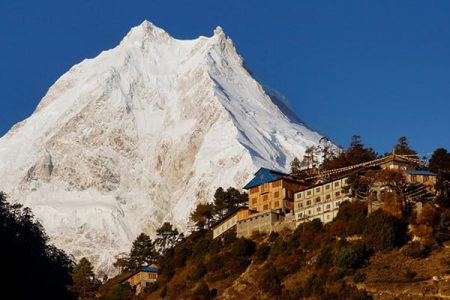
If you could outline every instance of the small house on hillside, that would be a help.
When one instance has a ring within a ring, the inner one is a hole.
[[[127,277],[122,281],[122,283],[127,282],[129,283],[131,287],[135,290],[135,294],[137,295],[141,293],[148,285],[156,282],[158,278],[158,272],[159,268],[155,265],[153,263],[153,265],[145,267],[143,267],[139,270],[134,272]]]
[[[213,238],[221,237],[224,234],[231,231],[236,229],[236,224],[241,220],[245,219],[250,215],[251,211],[246,206],[244,207],[240,207],[234,210],[229,213],[223,218],[215,224],[212,226],[213,234]]]

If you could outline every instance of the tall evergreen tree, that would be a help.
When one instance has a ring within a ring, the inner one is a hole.
[[[149,236],[143,233],[141,233],[136,239],[133,243],[130,253],[129,258],[129,264],[128,268],[131,270],[137,270],[141,267],[146,265],[150,265],[152,263],[156,261],[157,256],[153,242]]]
[[[396,145],[394,146],[394,150],[395,154],[404,155],[415,155],[418,153],[410,147],[408,141],[407,137],[403,136],[401,136],[398,140]]]
[[[238,190],[234,188],[230,187],[225,191],[220,186],[216,191],[214,197],[214,216],[217,220],[223,217],[231,211],[246,204],[248,201],[248,195],[244,192],[242,193]]]
[[[161,227],[157,229],[157,237],[155,240],[155,244],[159,253],[163,253],[168,249],[172,248],[178,242],[179,242],[182,237],[179,233],[177,229],[172,226],[169,222],[165,222]]]
[[[195,225],[198,230],[203,230],[206,226],[208,230],[209,229],[211,225],[213,219],[214,213],[214,208],[212,204],[200,204],[202,203],[198,204],[195,210],[191,213],[190,218]]]
[[[89,260],[83,257],[75,267],[72,273],[72,277],[73,283],[70,289],[78,299],[95,299],[95,294],[100,284],[93,271],[93,268]]]
[[[300,174],[301,168],[301,164],[300,160],[296,157],[295,156],[290,165],[290,173],[294,175],[296,175]]]

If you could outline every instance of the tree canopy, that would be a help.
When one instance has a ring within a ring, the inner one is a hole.
[[[87,258],[83,257],[75,267],[72,273],[73,284],[70,289],[78,299],[93,299],[98,288],[100,284],[99,280],[95,276],[92,265]]]
[[[138,270],[141,266],[149,265],[156,261],[157,255],[155,250],[154,243],[149,236],[142,232],[135,240],[132,245],[129,257],[129,262],[128,269],[133,271],[134,270]]]
[[[66,286],[72,283],[70,274],[73,268],[73,261],[61,250],[49,244],[49,239],[40,223],[36,221],[30,209],[22,207],[20,204],[9,204],[4,193],[0,192],[0,245],[0,262],[4,276],[2,280],[2,293],[5,295],[13,295],[13,299],[71,299],[71,295]]]

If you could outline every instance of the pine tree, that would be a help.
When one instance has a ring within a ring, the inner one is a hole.
[[[248,202],[248,195],[244,192],[242,193],[235,188],[229,187],[225,192],[221,186],[216,191],[214,196],[213,215],[214,219],[220,219],[230,212],[237,208],[242,206]]]
[[[74,269],[72,273],[72,277],[73,283],[70,289],[78,299],[93,299],[97,290],[99,286],[99,282],[96,278],[93,269],[92,265],[89,260],[83,257],[79,262]]]
[[[290,165],[291,168],[290,173],[294,175],[296,175],[300,174],[301,168],[301,164],[300,160],[296,157],[295,156]]]
[[[209,230],[212,221],[214,212],[214,208],[212,204],[198,204],[196,208],[191,214],[190,218],[194,223],[197,228],[197,229],[202,230],[200,229],[205,229],[205,225]]]
[[[169,222],[165,222],[158,230],[157,228],[157,237],[155,240],[155,244],[158,249],[159,253],[163,253],[168,249],[172,248],[178,242],[179,242],[182,237],[179,233],[177,229],[172,226]]]
[[[147,234],[141,233],[136,239],[133,243],[130,253],[129,258],[129,264],[128,269],[133,271],[138,269],[145,265],[149,265],[155,261],[157,257],[153,242]]]
[[[397,144],[394,146],[394,150],[395,154],[404,155],[415,155],[418,153],[410,147],[406,136],[401,136],[398,140]]]

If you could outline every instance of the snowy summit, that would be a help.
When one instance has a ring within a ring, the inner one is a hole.
[[[30,117],[14,126],[0,141],[0,189],[9,194],[10,198],[31,207],[56,245],[77,258],[88,257],[99,270],[110,272],[115,255],[129,250],[131,243],[141,231],[152,235],[163,221],[170,221],[182,230],[186,228],[190,212],[200,202],[211,201],[217,187],[242,187],[260,166],[286,171],[293,156],[302,157],[306,146],[317,145],[321,136],[301,123],[275,96],[271,96],[247,71],[233,44],[220,27],[215,28],[213,37],[202,37],[192,40],[179,40],[172,37],[165,31],[146,21],[130,31],[118,46],[74,66],[53,84]]]

